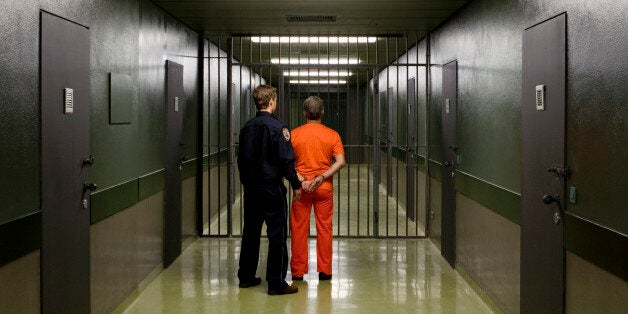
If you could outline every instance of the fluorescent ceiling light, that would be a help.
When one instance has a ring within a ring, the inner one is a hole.
[[[282,59],[276,58],[271,59],[271,63],[276,64],[289,64],[320,65],[318,64],[324,65],[331,64],[335,65],[340,64],[359,64],[359,60],[356,58],[329,58],[331,59],[325,58],[280,58]]]
[[[344,37],[330,36],[304,37],[304,36],[299,37],[297,36],[263,36],[261,37],[251,37],[251,41],[255,43],[373,43],[377,41],[377,37],[350,37],[342,36]]]
[[[290,80],[289,83],[292,84],[345,84],[348,82],[345,80]]]
[[[284,71],[283,75],[286,76],[312,77],[344,77],[352,75],[351,71],[346,70],[332,71],[321,71],[314,69],[316,70],[298,70]]]

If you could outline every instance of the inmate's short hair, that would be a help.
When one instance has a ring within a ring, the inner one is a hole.
[[[324,107],[323,100],[316,96],[310,96],[304,101],[303,105],[303,109],[307,119],[312,120],[320,120],[324,111]]]
[[[260,110],[268,108],[270,100],[277,98],[277,89],[269,85],[260,85],[254,89],[253,94],[254,101],[256,106],[258,110]]]

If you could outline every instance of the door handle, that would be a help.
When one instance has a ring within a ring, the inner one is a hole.
[[[83,186],[83,190],[84,192],[87,191],[93,192],[97,190],[97,185],[93,183],[84,183]]]
[[[547,204],[548,205],[552,204],[554,202],[558,203],[560,206],[560,201],[558,193],[553,196],[548,194],[546,196],[545,194],[542,198],[543,203]]]
[[[187,156],[182,156],[179,160],[180,162],[184,162],[188,160]]]
[[[452,164],[448,161],[445,161],[444,164],[445,167],[450,167],[451,165]]]
[[[83,158],[82,165],[84,167],[91,167],[93,165],[94,161],[94,157],[90,154],[88,158],[84,159]]]
[[[559,225],[561,223],[563,211],[561,206],[559,194],[551,195],[547,194],[542,197],[543,204],[544,203],[548,205],[549,205],[555,202],[556,202],[558,206],[558,210],[554,212],[552,219],[555,224],[555,225]]]

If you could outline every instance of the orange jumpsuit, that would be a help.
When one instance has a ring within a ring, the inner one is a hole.
[[[292,235],[291,243],[291,270],[292,276],[300,277],[308,272],[308,238],[311,208],[314,207],[317,235],[317,271],[332,275],[332,239],[333,229],[332,225],[333,211],[333,177],[329,176],[316,190],[311,193],[302,192],[300,200],[292,204],[290,215],[290,223]],[[306,180],[310,180],[328,170],[332,163],[332,157],[340,154],[344,155],[344,149],[339,134],[335,131],[321,124],[309,123],[292,130],[291,139],[296,159],[295,165],[297,172],[304,176]]]

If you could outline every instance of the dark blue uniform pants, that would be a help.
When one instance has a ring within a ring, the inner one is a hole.
[[[238,275],[240,282],[249,282],[255,277],[259,256],[260,238],[262,225],[265,221],[267,228],[267,235],[269,242],[266,277],[270,290],[277,290],[281,289],[286,276],[289,262],[286,243],[287,235],[287,211],[286,188],[282,183],[274,186],[250,187],[244,187],[244,223]]]

